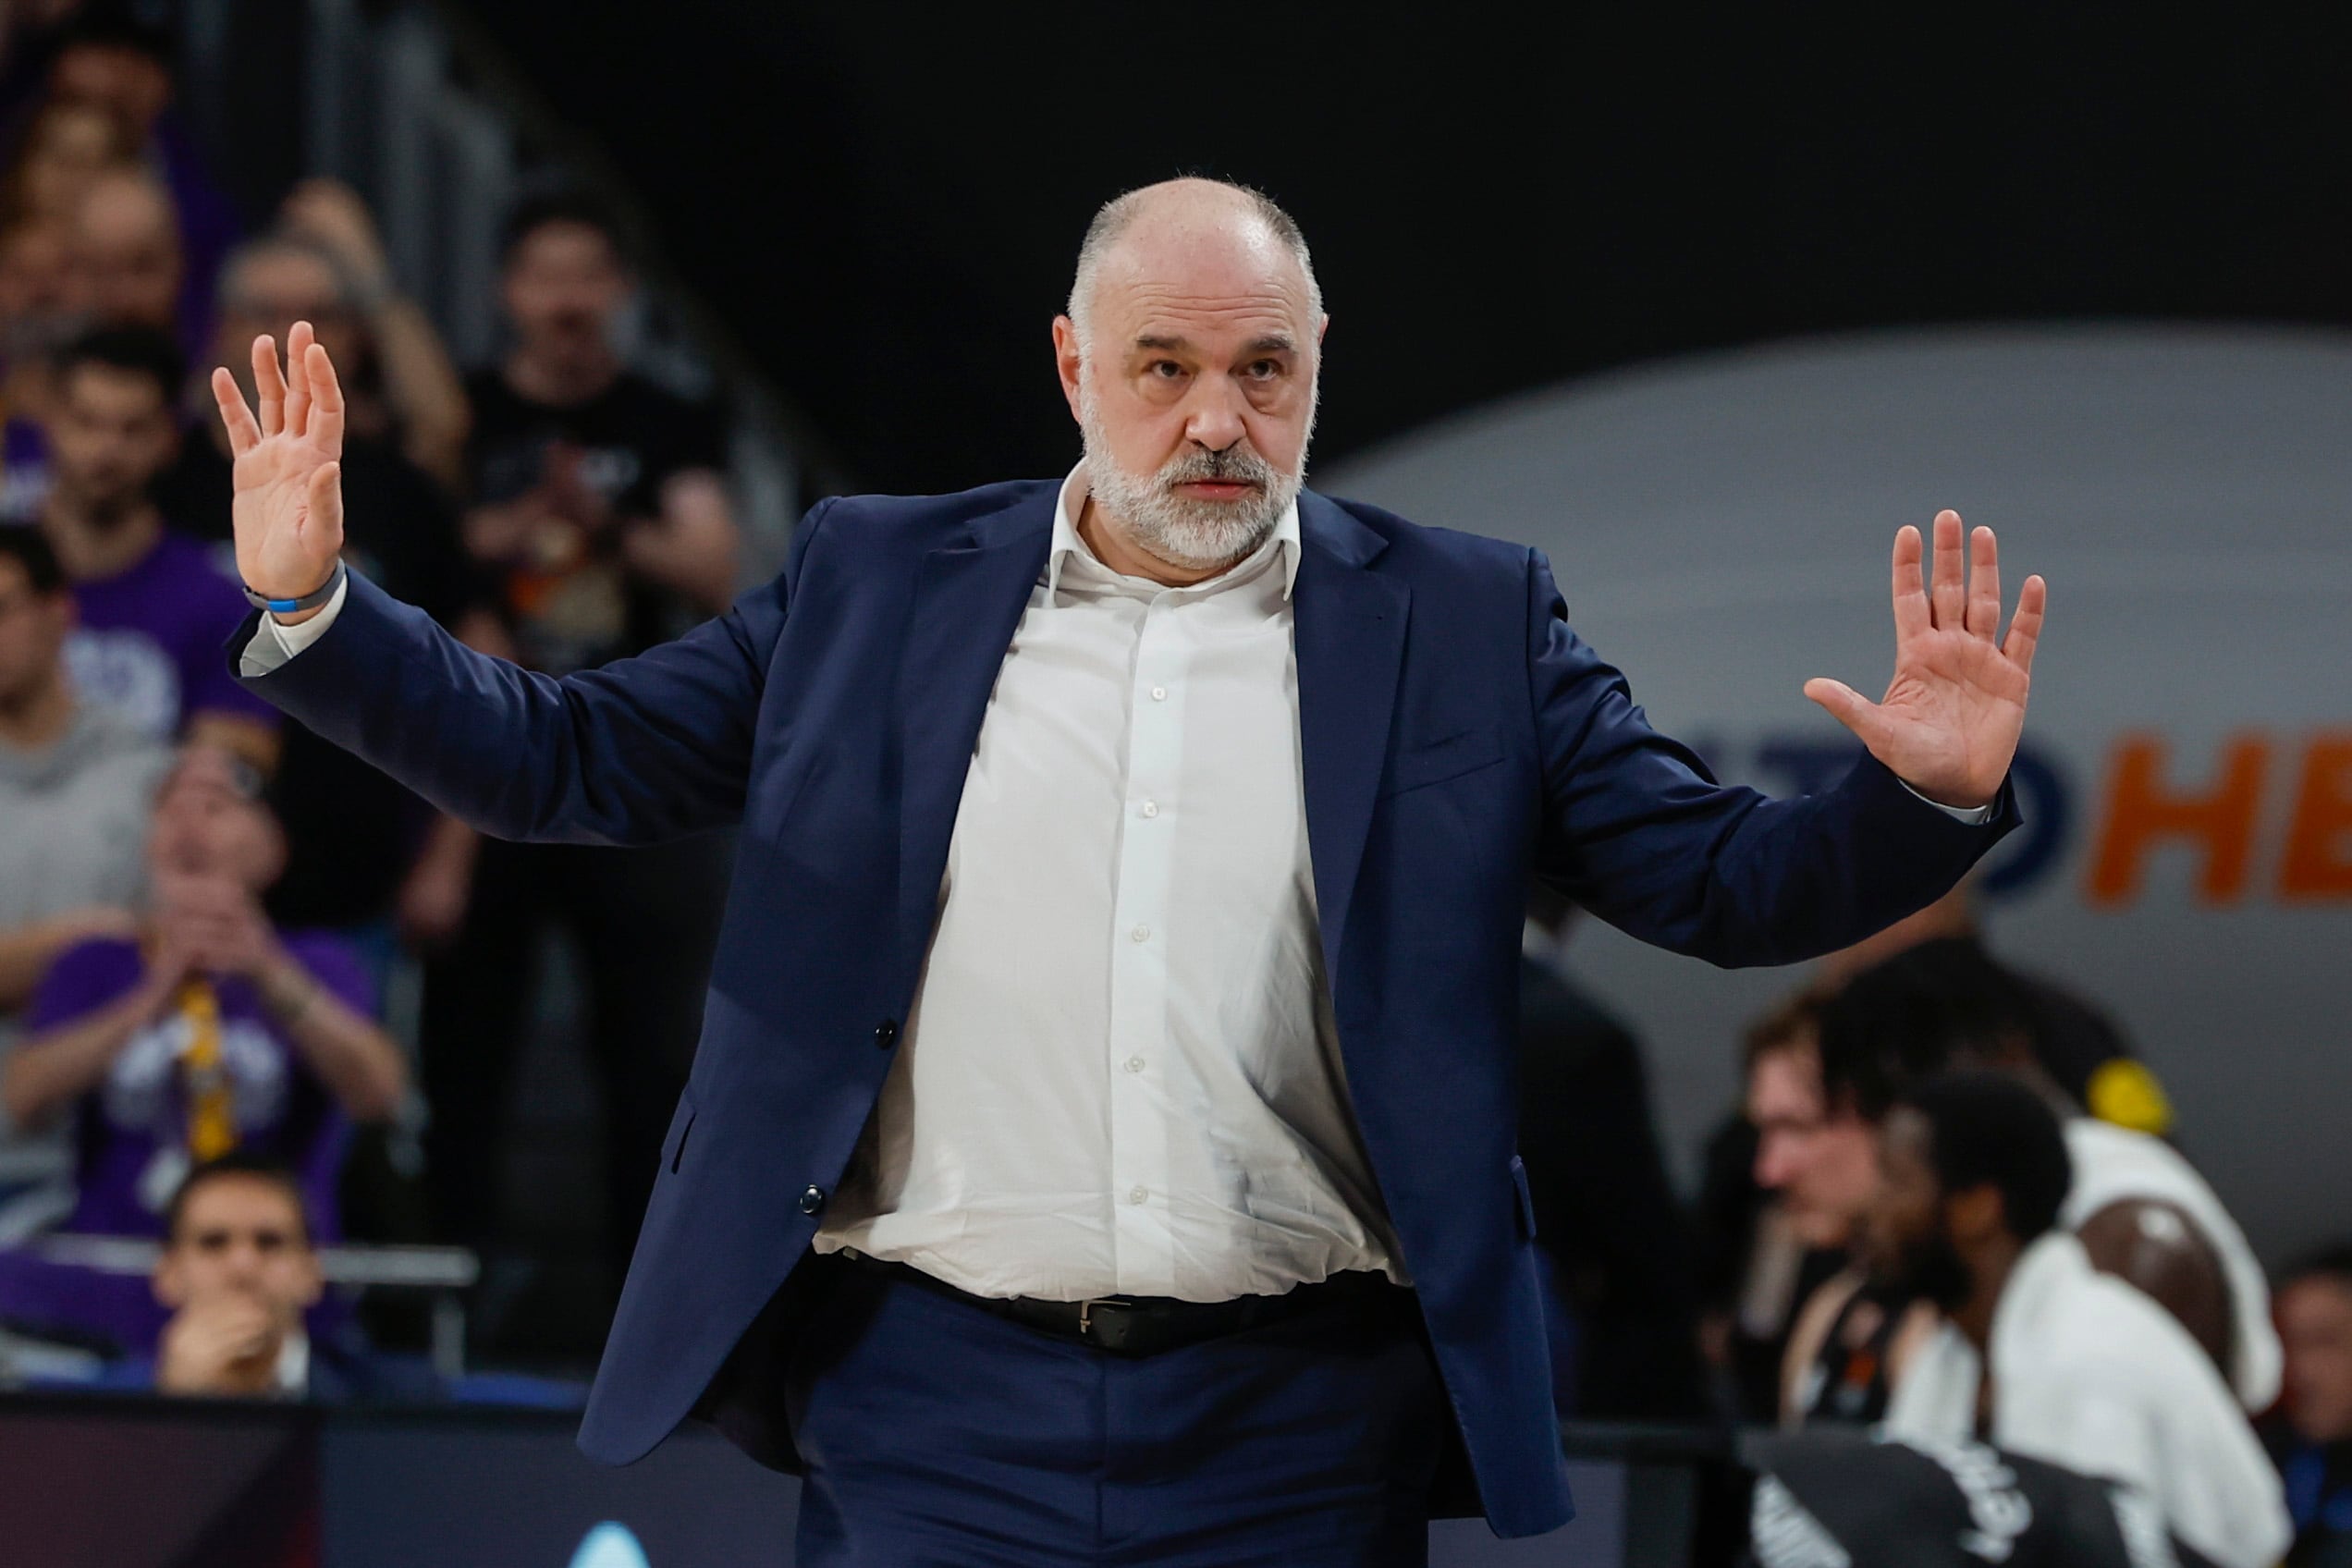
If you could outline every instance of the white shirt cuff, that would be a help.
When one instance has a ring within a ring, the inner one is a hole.
[[[1976,808],[1959,808],[1931,800],[1898,778],[1898,781],[1911,794],[1967,826],[1981,826],[1991,821],[1994,814],[1997,802],[1990,802]],[[331,606],[318,619],[325,619],[334,612]],[[308,625],[291,630],[299,631],[308,630]]]
[[[319,613],[300,624],[286,625],[265,611],[256,631],[240,655],[239,671],[247,678],[270,674],[323,637],[335,622],[348,596],[349,580],[348,571]]]

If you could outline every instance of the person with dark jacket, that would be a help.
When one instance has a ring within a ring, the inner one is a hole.
[[[1673,1420],[1703,1415],[1708,1403],[1697,1352],[1697,1294],[1689,1220],[1672,1186],[1655,1124],[1640,1044],[1629,1028],[1585,992],[1561,962],[1562,942],[1574,918],[1574,909],[1549,888],[1532,888],[1520,967],[1521,1149],[1536,1219],[1537,1240],[1551,1259],[1551,1307],[1566,1316],[1553,1332],[1555,1389],[1562,1413],[1588,1418]]]

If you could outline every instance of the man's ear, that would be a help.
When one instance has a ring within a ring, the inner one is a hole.
[[[1954,1243],[1963,1247],[1979,1243],[2006,1228],[2005,1205],[1998,1188],[1989,1183],[1950,1194],[1945,1201],[1945,1219]]]
[[[1058,373],[1066,401],[1074,421],[1080,421],[1079,386],[1082,369],[1082,356],[1079,334],[1072,319],[1067,315],[1058,315],[1053,322],[1052,332]]]

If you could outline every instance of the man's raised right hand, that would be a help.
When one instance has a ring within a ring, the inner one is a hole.
[[[234,457],[233,525],[238,566],[247,586],[269,598],[298,599],[324,586],[334,570],[343,541],[343,508],[338,479],[346,406],[333,366],[308,322],[297,322],[289,331],[287,369],[282,373],[275,341],[264,334],[252,343],[252,365],[259,400],[258,422],[229,370],[218,367],[211,378]],[[291,624],[318,612],[310,610],[280,618]]]

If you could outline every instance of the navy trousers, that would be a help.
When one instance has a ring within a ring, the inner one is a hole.
[[[1444,1395],[1410,1294],[1347,1299],[1263,1328],[1142,1358],[1121,1358],[1008,1321],[981,1308],[875,1272],[832,1264],[834,1280],[809,1318],[786,1376],[787,1415],[806,1469],[796,1557],[801,1568],[1120,1564],[1377,1568],[1427,1563],[1429,1490],[1449,1429]]]

